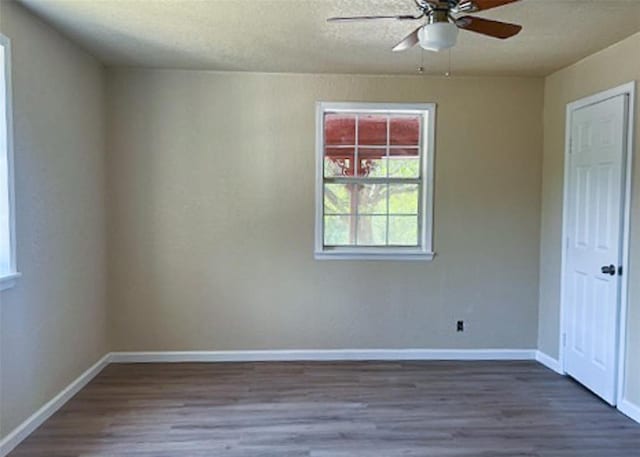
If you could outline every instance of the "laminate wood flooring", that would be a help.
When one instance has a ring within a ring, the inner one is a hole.
[[[561,377],[534,362],[360,362],[302,363],[272,363],[112,364],[11,453],[10,457],[36,457],[109,456],[152,457],[186,456],[201,457],[611,457],[640,457],[640,426],[604,403],[570,379]]]

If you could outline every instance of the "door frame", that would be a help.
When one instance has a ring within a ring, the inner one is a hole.
[[[570,154],[572,131],[573,111],[622,95],[628,95],[626,134],[626,161],[623,157],[623,171],[622,175],[624,180],[623,193],[624,203],[622,217],[622,255],[621,264],[623,271],[621,278],[620,302],[618,312],[618,340],[616,344],[616,401],[618,405],[624,400],[627,329],[627,319],[629,280],[628,275],[629,269],[632,185],[634,141],[635,135],[635,102],[636,80],[628,83],[567,104],[566,110],[563,196],[562,246],[561,259],[561,276],[559,361],[561,372],[566,375],[565,358],[565,351],[568,320],[567,313],[568,306],[566,302],[567,257],[568,245],[567,241],[570,171]]]

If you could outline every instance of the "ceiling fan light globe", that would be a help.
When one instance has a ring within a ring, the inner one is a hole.
[[[423,49],[437,52],[451,48],[456,45],[458,34],[458,27],[454,24],[450,22],[437,22],[425,25],[418,33],[419,43]]]

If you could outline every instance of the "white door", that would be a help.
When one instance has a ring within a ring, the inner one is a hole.
[[[624,164],[625,160],[628,95],[621,95],[604,101],[572,111],[568,195],[566,271],[564,276],[567,308],[565,332],[565,372],[614,406],[616,400],[617,360],[622,250]]]

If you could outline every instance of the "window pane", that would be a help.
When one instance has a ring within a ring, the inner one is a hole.
[[[344,148],[328,147],[325,149],[324,168],[324,177],[353,176],[355,159],[354,154],[355,148]]]
[[[386,245],[387,216],[358,216],[358,231],[357,244],[360,246],[382,246]]]
[[[327,111],[324,115],[323,171],[323,203],[322,238],[329,251],[339,251],[343,248],[353,247],[355,252],[369,252],[366,247],[389,249],[389,252],[402,252],[409,248],[421,247],[423,218],[421,202],[423,198],[424,138],[424,129],[427,112],[413,113],[401,110],[379,111],[365,109],[357,112],[347,110],[343,112]]]
[[[390,119],[390,144],[395,145],[418,146],[420,143],[420,116],[395,116]]]
[[[11,272],[11,245],[9,203],[9,177],[8,146],[7,141],[8,135],[6,114],[7,110],[6,83],[6,64],[5,60],[6,56],[4,47],[0,45],[0,275],[5,275]]]
[[[389,245],[404,246],[418,246],[418,218],[415,216],[389,216]]]
[[[324,184],[324,214],[351,214],[355,212],[355,199],[354,195],[356,186],[355,184]]]
[[[375,149],[359,148],[358,154],[360,165],[358,172],[358,176],[367,177],[387,177],[387,167],[386,148],[380,149]]]
[[[351,227],[352,223],[352,216],[324,216],[324,246],[346,246],[354,244]]]
[[[388,184],[365,184],[363,185],[358,185],[358,214],[378,214],[387,215],[387,194]]]
[[[396,178],[418,178],[420,175],[420,157],[418,148],[391,148],[389,152],[390,157],[388,162],[389,176]]]
[[[416,215],[418,214],[419,190],[419,184],[389,184],[389,214],[407,214]]]
[[[8,162],[5,147],[0,150],[0,276],[5,275],[11,272],[11,246],[10,231],[9,208],[9,193],[8,170]],[[0,135],[4,134],[4,126],[0,126]],[[0,139],[0,148],[2,144],[2,139]]]
[[[324,119],[324,133],[325,145],[355,145],[355,115],[350,114],[326,113]]]
[[[371,115],[363,114],[359,116],[358,123],[358,145],[387,145],[387,115]]]

